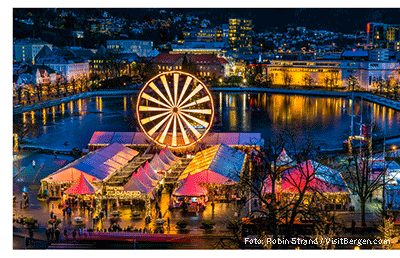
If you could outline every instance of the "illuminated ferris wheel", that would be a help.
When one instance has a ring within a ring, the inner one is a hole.
[[[178,71],[171,71],[158,74],[147,82],[139,93],[136,108],[136,113],[139,125],[148,138],[163,147],[167,146],[172,149],[184,148],[192,145],[201,140],[207,133],[211,127],[214,117],[214,106],[211,94],[205,85],[198,79],[190,74]]]

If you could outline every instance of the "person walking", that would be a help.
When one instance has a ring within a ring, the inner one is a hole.
[[[68,239],[68,231],[65,227],[63,234],[64,237],[67,241]]]
[[[35,169],[35,160],[33,160],[32,163],[33,168]]]
[[[49,225],[46,229],[46,233],[44,234],[46,234],[47,242],[50,242],[50,227]]]
[[[59,228],[57,227],[55,231],[55,242],[58,243],[59,241],[60,235],[61,233]]]
[[[76,238],[77,232],[75,228],[72,233],[73,239],[75,242]]]

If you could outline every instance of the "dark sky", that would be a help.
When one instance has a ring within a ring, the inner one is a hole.
[[[252,19],[256,32],[265,28],[280,27],[290,24],[294,24],[297,26],[304,26],[311,29],[315,29],[328,30],[336,32],[349,33],[361,30],[365,30],[367,22],[371,21],[376,22],[381,22],[391,24],[400,24],[400,8],[394,8],[390,9],[386,8],[285,8],[223,8],[225,9],[217,8],[173,8],[165,10],[177,13],[192,14],[201,18],[209,19],[215,25],[226,23],[231,17]],[[142,9],[119,9],[117,12],[126,16],[135,17],[139,18],[146,14]]]

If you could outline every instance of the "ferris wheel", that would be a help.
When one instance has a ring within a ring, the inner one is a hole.
[[[163,147],[167,146],[172,149],[176,149],[188,147],[201,140],[207,133],[212,125],[214,117],[214,106],[211,93],[203,83],[193,75],[179,71],[172,71],[159,74],[148,81],[141,90],[138,96],[136,111],[139,126],[145,134],[150,140]]]

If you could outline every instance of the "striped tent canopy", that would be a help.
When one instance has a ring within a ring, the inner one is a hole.
[[[104,180],[116,171],[125,165],[136,156],[138,155],[138,152],[122,145],[117,143],[112,144],[92,152],[79,159],[74,161],[62,168],[43,179],[44,181],[53,182],[74,182],[79,179],[82,172],[84,176],[89,182],[100,181]]]
[[[156,185],[157,181],[150,178],[145,172],[142,166],[138,169],[137,175],[138,179],[146,186],[150,187],[154,187]]]
[[[70,188],[68,188],[65,192],[65,194],[78,195],[90,195],[95,194],[98,189],[98,188],[93,186],[92,184],[88,182],[83,173],[81,171],[81,174],[78,180],[72,184]]]
[[[124,191],[137,191],[143,194],[146,194],[151,192],[152,191],[152,187],[151,186],[147,186],[141,182],[139,178],[138,179],[137,174],[134,173],[127,183],[123,186]]]
[[[150,163],[151,166],[157,171],[165,171],[169,169],[171,167],[163,162],[157,152],[153,157]]]
[[[159,154],[160,159],[166,164],[170,166],[174,165],[176,161],[168,157],[168,156],[165,152],[164,150],[161,150]]]
[[[182,173],[178,180],[180,180],[186,177],[190,174],[195,175],[203,171],[211,171],[223,176],[222,178],[228,178],[234,182],[238,182],[243,169],[244,164],[245,160],[245,153],[228,146],[225,144],[220,144],[204,150],[200,152],[198,152],[189,164]]]
[[[155,171],[152,167],[148,161],[146,161],[144,168],[145,173],[151,178],[154,180],[160,180],[162,177],[163,176],[159,174],[155,172]]]
[[[175,161],[177,161],[179,158],[173,154],[169,148],[168,147],[164,149],[164,152],[169,159]]]
[[[191,196],[189,197],[203,196],[207,194],[207,189],[202,187],[197,183],[195,181],[193,177],[189,174],[185,180],[183,180],[181,186],[174,190],[173,195],[176,196]]]

